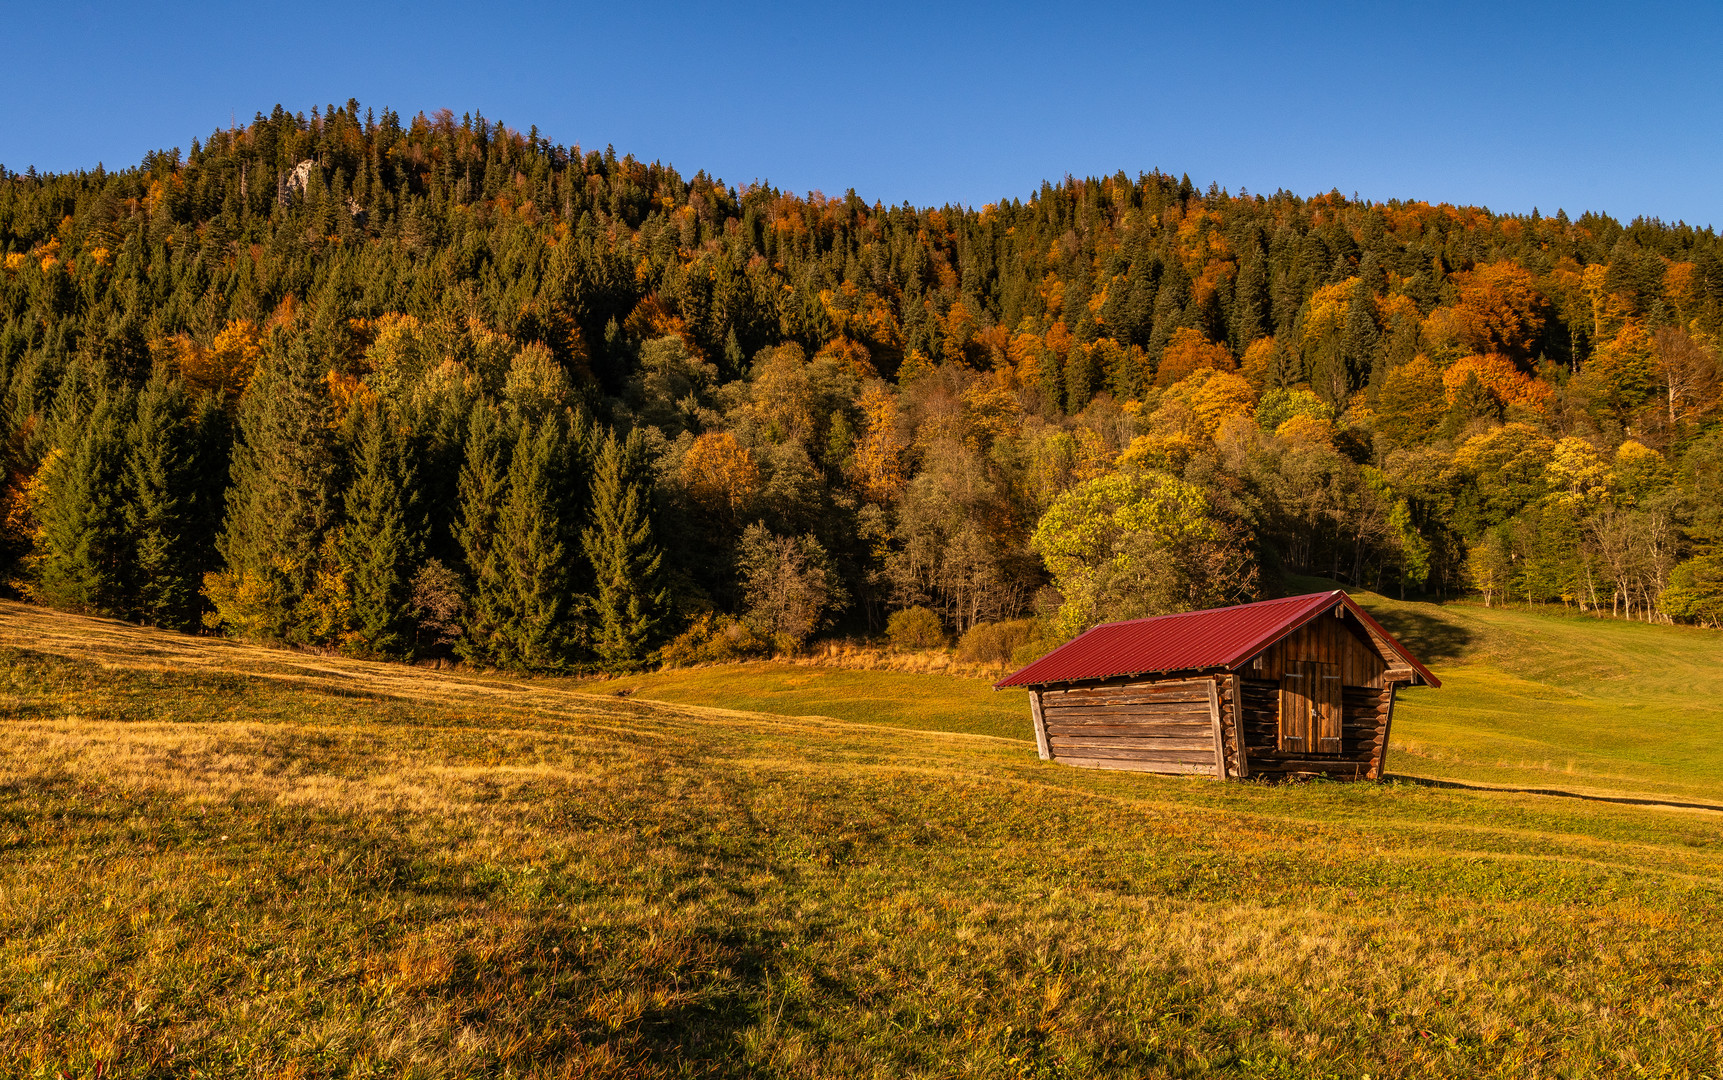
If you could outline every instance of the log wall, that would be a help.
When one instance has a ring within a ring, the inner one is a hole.
[[[1251,775],[1271,776],[1304,773],[1321,773],[1338,777],[1375,778],[1380,775],[1394,686],[1374,687],[1347,685],[1342,688],[1342,752],[1330,755],[1284,753],[1278,750],[1279,708],[1279,683],[1252,678],[1240,680],[1242,704],[1240,716]]]
[[[1216,679],[1202,678],[1041,691],[1037,707],[1052,760],[1073,765],[1175,774],[1217,775],[1216,717],[1211,708],[1211,687],[1221,708],[1221,719],[1226,721],[1231,689],[1223,676],[1215,688]],[[1236,747],[1223,745],[1230,723],[1218,724],[1229,775],[1235,771]]]

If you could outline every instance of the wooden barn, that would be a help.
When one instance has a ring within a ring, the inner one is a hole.
[[[1311,774],[1378,780],[1383,774],[1397,688],[1404,685],[1440,686],[1438,679],[1342,591],[1335,591],[1097,626],[995,684],[996,688],[1027,687],[1040,757],[1073,765],[1237,779]]]

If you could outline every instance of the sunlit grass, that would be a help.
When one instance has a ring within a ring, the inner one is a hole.
[[[6,607],[0,620],[0,826],[0,1074],[28,1076],[531,1076],[1717,1076],[1723,991],[1723,816],[1701,812],[1390,784],[1239,785],[1071,769],[1039,762],[1025,742],[642,702],[545,680],[524,684],[237,648]]]
[[[784,715],[820,715],[853,722],[966,733],[1033,741],[1026,694],[1021,690],[995,692],[989,679],[930,674],[841,669],[757,661],[746,664],[670,670],[597,685],[601,692],[622,692],[654,700],[748,710]]]

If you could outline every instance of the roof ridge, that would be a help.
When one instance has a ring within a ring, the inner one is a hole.
[[[1201,615],[1301,600],[1309,600],[1319,597],[1328,598],[1337,594],[1344,595],[1344,590],[1335,589],[1327,592],[1300,594],[1292,596],[1271,598],[1231,605],[1224,605],[1210,608],[1140,617],[1135,619],[1118,620],[1098,624],[1083,632],[1086,634],[1105,627],[1132,625],[1157,621],[1178,619]]]

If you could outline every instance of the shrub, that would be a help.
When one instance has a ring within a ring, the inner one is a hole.
[[[977,663],[1004,664],[1012,662],[1018,651],[1028,645],[1040,643],[1035,621],[1028,619],[1020,619],[991,623],[977,624],[962,636],[957,646],[957,655],[960,660]]]
[[[943,625],[935,613],[925,607],[915,606],[892,613],[887,622],[887,635],[894,646],[906,650],[936,648],[943,647],[947,640]]]
[[[727,615],[708,612],[693,620],[687,629],[663,648],[661,658],[668,666],[683,666],[706,662],[721,662],[768,654],[773,644],[747,624]]]

